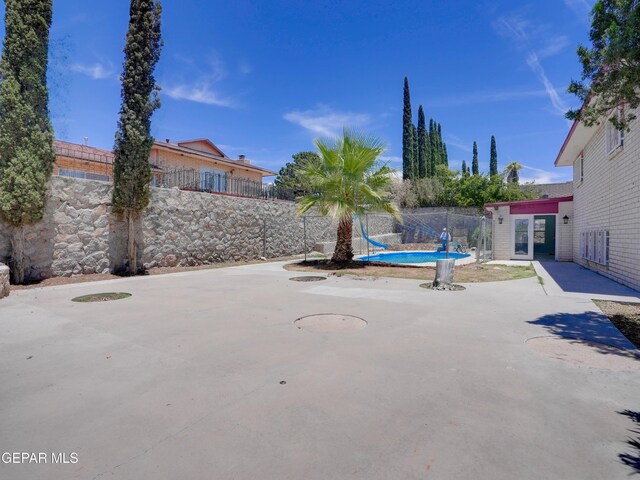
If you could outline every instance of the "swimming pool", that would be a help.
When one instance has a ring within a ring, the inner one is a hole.
[[[445,252],[427,251],[402,251],[398,252],[385,252],[368,256],[361,256],[355,260],[364,261],[379,262],[393,264],[410,264],[418,266],[421,264],[434,264],[437,260],[446,258]],[[449,252],[449,258],[456,259],[456,263],[468,263],[472,261],[470,253],[465,253]],[[459,261],[464,259],[466,261]]]

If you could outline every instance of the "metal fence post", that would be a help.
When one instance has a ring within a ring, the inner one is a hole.
[[[451,235],[449,223],[449,212],[447,209],[446,214],[446,222],[445,243],[446,246],[445,251],[445,258],[448,259],[449,257],[449,243],[450,245],[449,237],[453,238]]]
[[[483,216],[481,220],[482,250],[482,260],[486,260],[486,229],[486,217]]]
[[[304,260],[306,263],[307,259],[307,224],[306,220],[307,220],[306,216],[303,216],[303,242]]]
[[[366,232],[367,236],[369,236],[369,229],[368,218],[368,214],[365,214]],[[367,257],[371,256],[370,255],[370,243],[367,239],[366,243],[367,245]],[[369,260],[369,258],[366,259]],[[375,249],[374,252],[375,254]]]

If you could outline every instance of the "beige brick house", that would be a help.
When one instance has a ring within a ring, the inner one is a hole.
[[[631,121],[629,132],[618,132],[607,119],[598,126],[589,127],[577,122],[573,124],[555,161],[555,167],[573,167],[572,196],[527,201],[486,204],[485,209],[492,214],[493,230],[493,253],[495,259],[528,259],[572,261],[633,288],[640,289],[640,120]]]
[[[607,119],[598,126],[588,127],[581,123],[574,123],[555,161],[557,167],[571,166],[573,170],[573,184],[574,212],[572,221],[573,241],[573,261],[635,289],[640,288],[640,123],[638,119],[631,122],[629,132],[618,132]]]
[[[194,172],[200,181],[212,183],[210,190],[224,192],[229,181],[235,179],[262,184],[263,177],[276,175],[274,172],[251,163],[243,154],[237,159],[231,159],[208,139],[200,139],[172,142],[167,138],[165,141],[155,141],[151,149],[149,159],[154,177],[154,185],[173,179],[171,174],[176,171],[185,172]],[[110,151],[63,141],[55,140],[53,146],[56,153],[56,160],[53,174],[57,175],[106,181],[111,181],[113,174],[112,170],[114,154]]]

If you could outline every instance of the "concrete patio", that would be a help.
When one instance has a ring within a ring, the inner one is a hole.
[[[0,302],[0,425],[2,452],[77,452],[77,464],[0,464],[0,479],[117,479],[202,478],[231,479],[582,479],[623,478],[638,472],[639,452],[626,442],[634,438],[640,393],[638,353],[587,298],[547,294],[535,277],[516,281],[467,285],[462,292],[436,292],[419,288],[419,281],[391,279],[367,280],[335,276],[317,284],[292,282],[280,263],[267,264],[18,291]],[[297,329],[294,320],[314,313],[342,313],[364,318],[369,324],[360,331],[319,333]],[[108,303],[73,303],[71,297],[105,291],[131,292],[133,297]]]
[[[640,292],[612,280],[584,267],[572,262],[564,262],[546,261],[544,262],[533,262],[537,273],[543,278],[546,292],[551,295],[563,295],[578,298],[613,300],[640,302]]]

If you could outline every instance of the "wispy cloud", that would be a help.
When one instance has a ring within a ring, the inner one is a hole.
[[[207,81],[199,84],[182,84],[169,87],[163,86],[162,93],[176,100],[185,100],[208,105],[212,105],[231,108],[235,105],[232,100],[223,97],[212,89],[212,87]]]
[[[546,75],[544,70],[539,62],[538,57],[535,53],[531,53],[527,58],[527,62],[531,69],[536,73],[543,84],[546,92],[551,102],[553,107],[558,113],[563,115],[568,110],[568,106],[566,104],[560,97],[557,91]]]
[[[530,21],[519,13],[513,13],[501,16],[493,22],[493,27],[496,32],[502,36],[509,38],[519,43],[524,44],[528,42],[531,36],[533,27]]]
[[[520,175],[520,182],[535,182],[536,184],[557,183],[571,180],[569,174],[563,173],[557,170],[550,171],[524,165]]]
[[[302,111],[296,110],[284,114],[284,119],[297,124],[316,135],[325,136],[337,136],[343,127],[359,128],[368,125],[371,120],[370,116],[362,113],[346,112],[335,110],[326,105],[318,105],[315,109],[311,109]]]
[[[507,91],[479,92],[439,98],[427,103],[431,107],[447,107],[466,106],[472,104],[495,103],[497,102],[510,101],[535,97],[544,97],[547,93],[543,90],[523,90],[519,91]]]
[[[569,44],[568,38],[563,35],[553,35],[547,25],[535,24],[526,18],[521,10],[510,14],[502,16],[493,22],[494,30],[500,35],[510,40],[518,50],[522,51],[526,55],[525,59],[527,64],[544,86],[544,90],[556,112],[562,115],[569,109],[546,74],[539,60],[556,55],[565,49]]]
[[[237,107],[237,103],[230,97],[222,94],[217,86],[218,83],[227,77],[228,73],[225,63],[220,56],[214,53],[208,59],[204,64],[205,69],[200,62],[196,62],[190,57],[185,55],[179,54],[174,55],[174,58],[184,65],[186,70],[185,76],[189,75],[190,81],[163,81],[161,93],[175,100],[185,100],[208,105],[223,107],[233,108]]]
[[[550,37],[546,40],[546,44],[537,51],[537,55],[541,58],[551,57],[559,53],[565,49],[569,44],[569,40],[567,36],[562,35],[560,36]]]
[[[472,152],[472,148],[469,142],[466,142],[458,137],[449,133],[447,136],[446,134],[444,140],[448,147],[450,145],[456,147],[461,150],[469,153]]]
[[[92,65],[88,65],[77,63],[75,63],[70,66],[70,70],[87,76],[95,80],[106,79],[114,76],[114,69],[110,66],[106,66],[98,62]]]
[[[574,11],[577,16],[582,20],[588,21],[593,5],[591,1],[585,0],[564,0],[565,5],[569,8]]]

